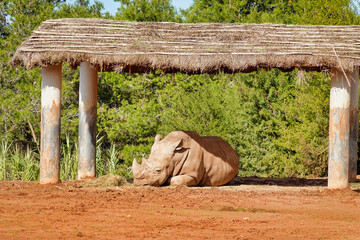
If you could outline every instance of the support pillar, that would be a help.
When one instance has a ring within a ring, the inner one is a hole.
[[[96,176],[96,130],[97,108],[97,85],[98,75],[97,68],[86,62],[80,63],[80,75],[79,108],[79,135],[78,144],[79,148],[78,171],[78,178],[80,179],[91,178]]]
[[[62,68],[61,64],[59,65],[42,67],[41,101],[41,134],[40,157],[40,184],[57,183],[60,181],[60,137],[61,115],[61,91],[62,77],[61,72]]]
[[[350,101],[350,135],[349,170],[349,182],[354,182],[356,181],[357,171],[357,166],[358,156],[357,152],[358,146],[357,147],[358,141],[358,114],[359,110],[358,106],[359,100],[359,67],[355,67],[355,69],[351,76],[351,80]]]
[[[333,69],[332,70],[331,86],[330,95],[330,108],[329,131],[329,150],[328,173],[328,188],[333,189],[342,189],[348,187],[349,173],[349,146],[350,124],[350,87],[348,82],[351,78],[351,74],[347,74],[347,79],[343,72]]]

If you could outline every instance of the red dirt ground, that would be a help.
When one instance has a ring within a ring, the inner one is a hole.
[[[0,239],[302,239],[360,239],[360,193],[352,190],[327,190],[324,186],[326,180],[276,179],[238,178],[235,186],[228,186],[212,188],[164,187],[159,188],[130,186],[108,189],[89,189],[79,188],[79,182],[65,182],[60,184],[43,186],[35,182],[0,182]]]

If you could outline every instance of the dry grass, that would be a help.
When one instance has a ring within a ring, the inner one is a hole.
[[[105,175],[100,177],[96,179],[92,179],[88,180],[81,185],[81,187],[86,188],[104,188],[113,187],[124,186],[128,184],[126,180],[122,177],[118,175],[114,175],[110,174],[109,175]]]

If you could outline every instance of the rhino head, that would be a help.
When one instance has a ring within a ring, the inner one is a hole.
[[[170,141],[172,140],[166,139],[161,140],[161,135],[159,134],[155,136],[155,141],[151,149],[150,155],[148,159],[143,158],[141,165],[139,165],[135,159],[133,160],[132,169],[134,177],[134,185],[144,185],[159,186],[163,184],[169,177],[172,173],[174,169],[175,164],[180,157],[181,159],[182,140]]]

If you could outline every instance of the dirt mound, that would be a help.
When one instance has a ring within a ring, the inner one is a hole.
[[[123,186],[128,184],[126,180],[122,177],[118,175],[107,174],[96,179],[92,179],[88,180],[81,185],[82,188],[103,188],[114,187]]]
[[[324,189],[322,192],[323,195],[326,195],[334,197],[341,197],[343,198],[347,196],[351,196],[358,197],[359,195],[358,190],[352,190],[351,188],[347,188],[345,189]]]

